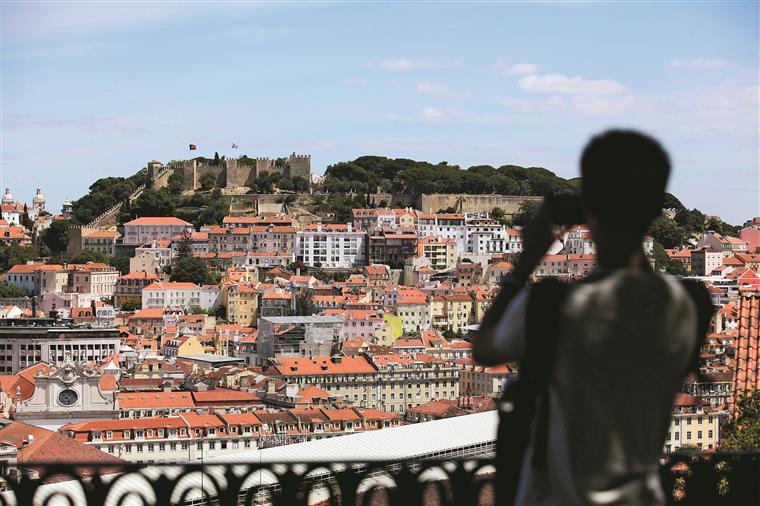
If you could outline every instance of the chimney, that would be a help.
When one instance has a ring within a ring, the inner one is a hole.
[[[347,230],[348,232],[352,232],[352,223],[348,222],[350,223],[347,223]]]
[[[274,395],[275,393],[275,389],[276,383],[275,385],[275,380],[270,378],[266,380],[266,391],[267,395]]]

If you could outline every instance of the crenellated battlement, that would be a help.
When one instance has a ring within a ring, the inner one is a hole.
[[[251,180],[265,173],[278,173],[285,177],[301,177],[311,183],[311,154],[298,154],[294,152],[285,157],[272,158],[259,156],[250,159],[256,161],[254,165],[238,163],[236,158],[227,159],[219,165],[213,165],[193,159],[189,160],[169,162],[166,166],[155,160],[148,163],[148,173],[156,188],[165,187],[168,183],[169,176],[178,172],[183,176],[184,190],[197,190],[200,185],[200,177],[207,173],[213,174],[216,178],[218,186],[233,191],[239,188],[244,189],[249,187]]]

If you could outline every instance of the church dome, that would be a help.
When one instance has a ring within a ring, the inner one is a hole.
[[[13,196],[10,191],[10,188],[6,186],[5,193],[2,198],[2,204],[14,204],[15,200]]]
[[[45,198],[43,194],[42,193],[42,189],[41,187],[37,187],[35,196],[33,198],[33,203],[37,204],[39,203],[43,203],[45,202]]]

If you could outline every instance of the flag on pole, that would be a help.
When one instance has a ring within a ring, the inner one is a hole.
[[[196,150],[197,148],[198,147],[194,144],[189,144],[189,150]]]

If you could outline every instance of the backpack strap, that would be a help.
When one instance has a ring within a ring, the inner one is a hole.
[[[685,376],[690,372],[696,373],[697,381],[704,381],[705,377],[701,372],[699,365],[699,355],[706,339],[706,336],[710,326],[710,322],[714,313],[714,308],[709,293],[703,283],[699,281],[690,279],[680,279],[681,284],[687,292],[694,303],[697,311],[697,334],[695,344],[692,352],[687,371],[685,371]]]
[[[561,315],[570,285],[553,278],[548,278],[534,285],[531,289],[526,312],[526,352],[523,370],[519,373],[528,375],[537,399],[534,434],[533,465],[535,469],[545,468],[548,433],[549,411],[548,382],[554,367]]]

